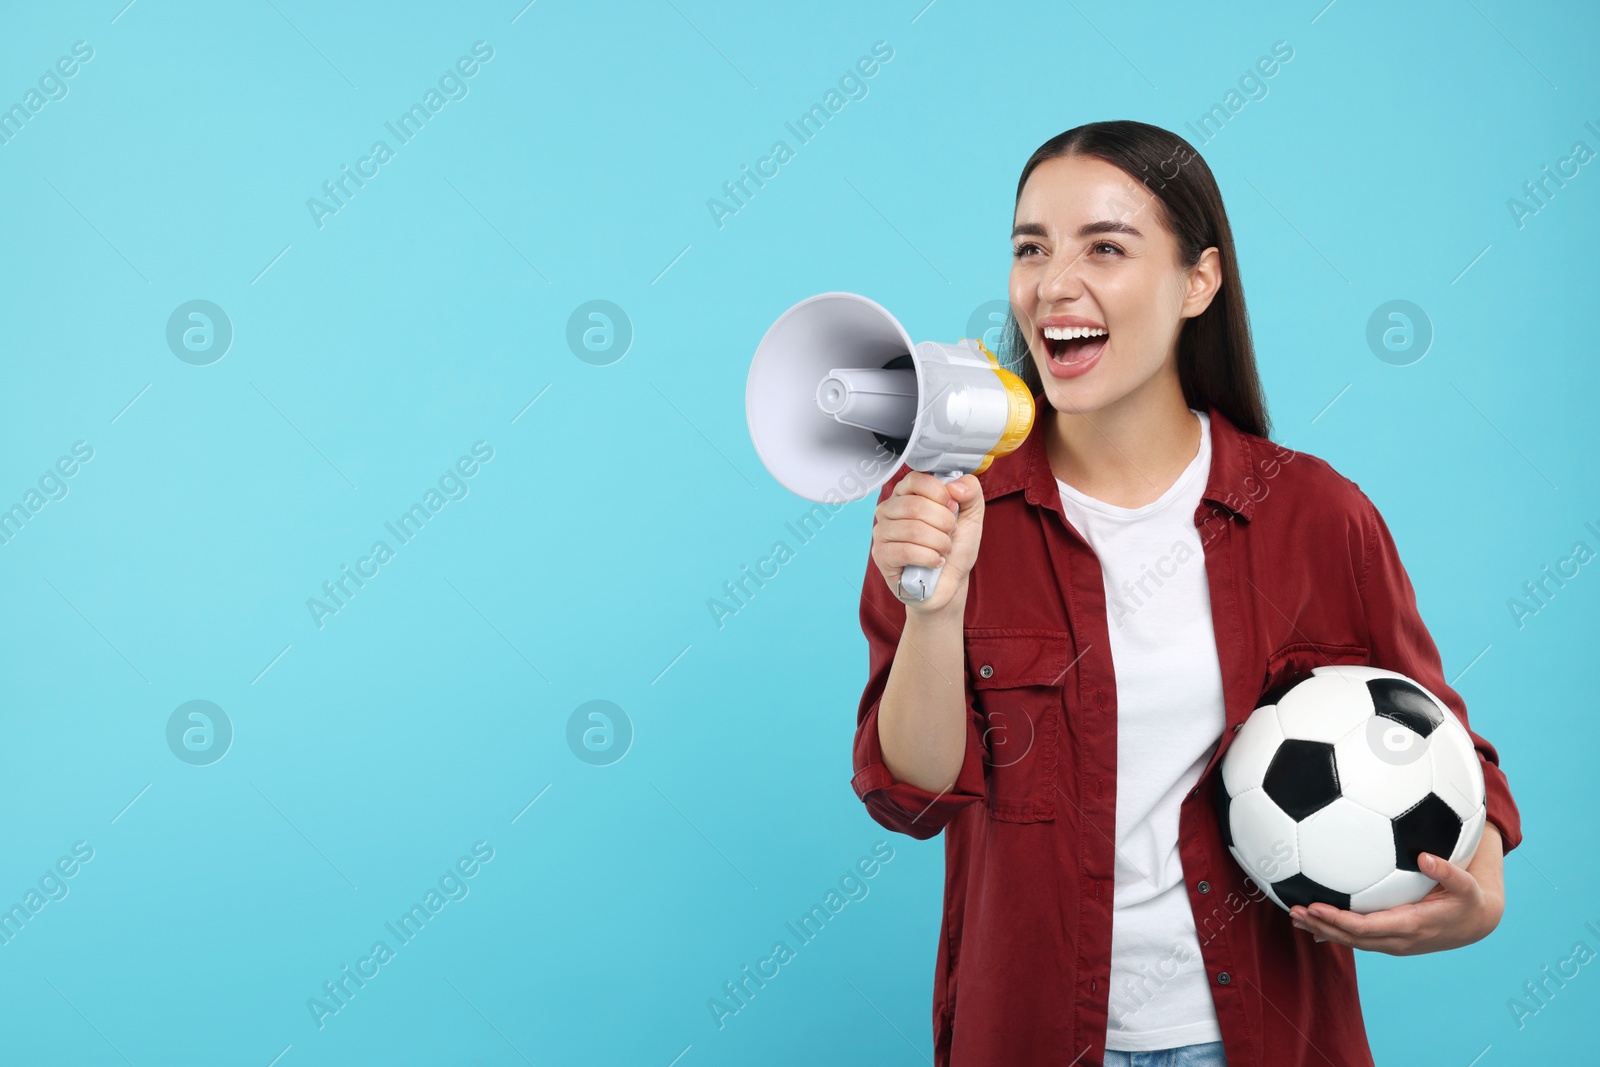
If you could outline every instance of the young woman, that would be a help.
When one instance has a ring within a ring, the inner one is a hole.
[[[879,495],[860,617],[871,655],[854,744],[854,788],[878,823],[922,840],[944,831],[947,873],[935,978],[934,1039],[937,1065],[1370,1066],[1352,949],[1411,954],[1463,946],[1489,934],[1503,911],[1502,856],[1521,841],[1520,819],[1493,746],[1469,728],[1487,784],[1487,826],[1465,867],[1424,855],[1421,870],[1439,883],[1422,902],[1363,915],[1318,904],[1282,911],[1228,854],[1214,805],[1220,757],[1264,691],[1319,663],[1373,664],[1415,678],[1467,724],[1464,701],[1448,684],[1387,525],[1363,492],[1322,460],[1271,443],[1229,225],[1212,172],[1182,137],[1139,122],[1082,125],[1045,142],[1023,168],[1016,195],[1006,348],[1036,396],[1037,419],[1023,446],[951,484],[902,467]],[[932,597],[906,604],[893,593],[903,567],[944,565]]]

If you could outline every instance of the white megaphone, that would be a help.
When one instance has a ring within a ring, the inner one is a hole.
[[[1034,400],[1027,386],[976,339],[963,339],[957,344],[913,343],[901,324],[878,303],[855,293],[829,291],[794,304],[768,329],[756,351],[747,381],[746,414],[752,441],[763,464],[780,483],[803,498],[821,502],[849,502],[881,487],[904,462],[913,469],[935,474],[945,483],[985,469],[995,457],[1011,452],[1025,440],[1034,419]],[[933,593],[942,567],[907,566],[896,593],[904,601],[923,601]]]

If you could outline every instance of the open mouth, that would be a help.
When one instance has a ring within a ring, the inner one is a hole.
[[[1045,347],[1052,361],[1069,366],[1085,362],[1097,356],[1109,338],[1108,331],[1094,327],[1045,327],[1043,331]]]

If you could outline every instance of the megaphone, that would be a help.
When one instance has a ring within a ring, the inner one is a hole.
[[[782,485],[809,501],[849,502],[880,488],[904,462],[913,469],[934,474],[945,482],[986,469],[995,457],[1011,452],[1026,439],[1034,417],[1034,400],[1027,386],[977,339],[962,339],[958,344],[913,343],[902,325],[878,303],[853,292],[824,292],[787,309],[766,332],[755,353],[747,381],[746,412],[751,439],[763,464]],[[932,595],[943,567],[907,566],[895,592],[904,601],[922,601]]]

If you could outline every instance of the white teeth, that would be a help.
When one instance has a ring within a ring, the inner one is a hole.
[[[1067,340],[1093,336],[1106,336],[1108,331],[1095,327],[1045,327],[1043,331],[1045,338],[1055,340]]]

